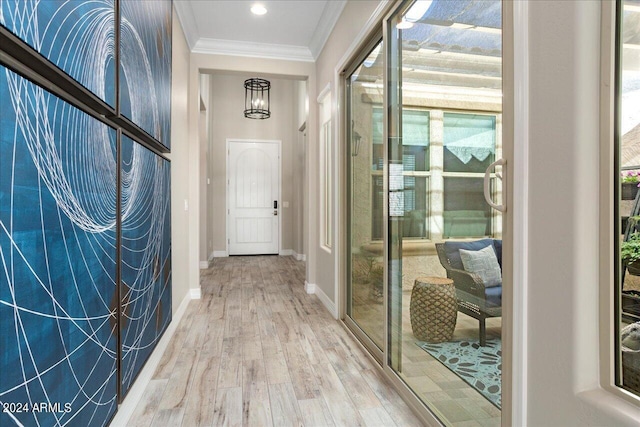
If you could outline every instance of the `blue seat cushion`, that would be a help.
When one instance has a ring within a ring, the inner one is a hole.
[[[488,246],[496,247],[493,244],[493,239],[484,239],[470,242],[448,241],[444,243],[444,249],[450,264],[454,269],[465,270],[460,256],[459,250],[462,249],[473,251],[481,250]],[[500,263],[501,255],[496,252],[497,257]]]
[[[502,291],[502,286],[493,287],[485,288],[486,304],[487,307],[501,307]]]

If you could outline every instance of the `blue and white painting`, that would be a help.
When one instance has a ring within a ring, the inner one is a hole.
[[[170,148],[171,98],[172,20],[172,0],[141,1],[137,0],[120,0],[120,114],[130,120],[166,147]]]
[[[90,0],[86,1],[68,0],[0,0],[0,24],[5,27],[62,70],[109,105],[115,109],[116,89],[115,72],[116,68],[115,57],[115,15],[114,0]]]
[[[0,425],[47,426],[102,426],[108,423],[117,408],[117,374],[116,217],[117,185],[116,131],[0,65],[0,227]]]
[[[122,163],[121,206],[122,223],[121,234],[121,302],[122,306],[121,325],[122,358],[121,371],[122,393],[125,394],[148,358],[170,321],[172,312],[171,289],[171,240],[170,217],[170,162],[123,135],[121,143]]]

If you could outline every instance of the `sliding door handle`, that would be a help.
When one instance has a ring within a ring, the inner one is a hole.
[[[490,192],[490,185],[491,171],[497,166],[503,166],[503,170],[502,175],[496,172],[496,177],[503,180],[503,175],[507,174],[506,173],[506,159],[499,159],[491,164],[485,171],[484,180],[484,196],[487,203],[493,208],[501,212],[506,212],[506,192],[503,191],[502,197],[503,203],[502,205],[498,205],[492,200]]]

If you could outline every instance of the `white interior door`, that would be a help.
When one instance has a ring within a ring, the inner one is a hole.
[[[280,171],[280,141],[229,141],[228,163],[228,250],[231,255],[279,254],[279,207]]]

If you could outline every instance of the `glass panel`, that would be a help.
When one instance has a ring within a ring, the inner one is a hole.
[[[430,165],[429,136],[430,130],[430,116],[428,110],[411,110],[407,109],[402,111],[403,117],[402,125],[403,139],[403,170],[406,175],[404,179],[405,187],[404,192],[405,216],[402,228],[404,237],[425,239],[429,237],[428,205],[429,201],[428,186],[428,177],[424,174],[417,175],[412,172],[428,172]],[[372,233],[375,239],[382,239],[382,204],[384,199],[383,178],[380,173],[372,172],[374,176],[373,197],[373,212],[380,214],[374,218]],[[384,148],[382,142],[382,127],[383,113],[381,108],[374,108],[373,145],[373,156],[374,162],[372,166],[373,171],[381,171],[383,167]]]
[[[430,131],[430,119],[429,112],[425,110],[403,110],[403,146],[404,154],[408,156],[412,156],[413,165],[409,164],[405,165],[405,170],[416,171],[429,171],[430,165],[429,137]],[[373,114],[373,150],[374,150],[372,170],[382,170],[384,158],[382,128],[383,113],[381,108],[375,108]]]
[[[491,209],[484,199],[483,178],[468,178],[444,177],[444,210],[443,214],[444,224],[443,238],[459,238],[491,236]]]
[[[428,213],[428,177],[422,177],[404,176],[404,216],[402,228],[404,238],[428,238],[429,234]],[[405,167],[408,164],[404,163]]]
[[[384,186],[383,177],[383,155],[374,149],[376,134],[381,134],[383,125],[381,110],[372,103],[375,99],[380,106],[383,73],[382,62],[381,41],[347,79],[347,117],[350,128],[348,134],[349,153],[348,158],[348,187],[349,191],[348,228],[349,271],[347,289],[347,315],[370,339],[381,350],[383,346],[384,320],[383,300],[384,250],[382,242]]]
[[[384,219],[383,215],[384,201],[384,179],[381,173],[379,174],[374,174],[371,179],[372,183],[372,196],[371,200],[372,204],[371,209],[372,220],[371,225],[371,235],[373,240],[381,241],[383,237],[384,224],[383,223]]]
[[[640,1],[628,1],[618,2],[618,31],[619,37],[617,49],[618,54],[617,71],[618,84],[617,103],[617,129],[620,172],[620,197],[618,209],[620,217],[619,225],[620,257],[620,280],[621,308],[617,314],[620,324],[620,335],[618,353],[620,363],[617,370],[619,374],[617,384],[639,395],[640,393],[640,268],[640,203],[637,198],[640,166]]]
[[[388,219],[388,364],[445,425],[501,425],[501,240],[478,241],[482,237],[494,235],[502,218],[484,202],[482,175],[489,164],[500,155],[501,69],[501,1],[456,0],[407,2],[389,21],[387,46],[388,106],[387,140],[388,176]],[[477,287],[469,272],[454,277],[451,269],[474,271],[474,260],[490,266],[483,275],[486,287]],[[425,222],[425,230],[432,242],[410,242],[409,238],[424,236],[422,230],[413,230],[409,219],[413,214]],[[428,111],[428,126],[407,126],[414,118],[411,111]],[[435,253],[433,244],[440,250],[443,239],[465,237],[464,242],[449,240],[447,248],[451,253],[440,258]],[[421,147],[428,148],[428,160],[421,169]],[[416,134],[425,135],[428,128],[428,145],[417,143]],[[466,244],[469,254],[459,252],[460,244]]]
[[[488,166],[495,161],[496,137],[496,116],[444,113],[444,172],[467,172],[484,173]]]

